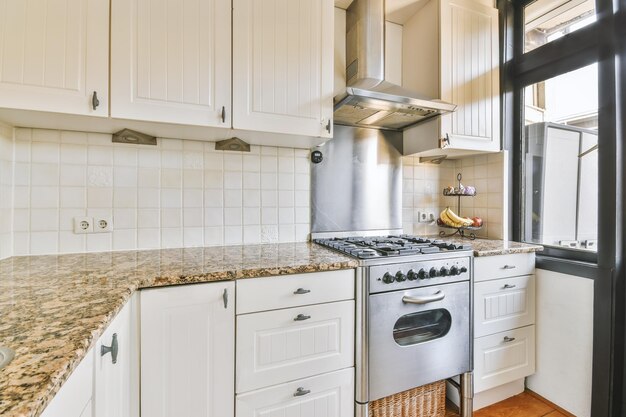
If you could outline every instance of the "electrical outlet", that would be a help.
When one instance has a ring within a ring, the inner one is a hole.
[[[113,231],[113,222],[111,217],[98,217],[94,218],[93,228],[95,233],[108,233]]]
[[[434,212],[426,211],[421,211],[423,212],[418,212],[418,217],[419,223],[430,223],[435,221],[436,220],[436,216]]]
[[[89,217],[74,217],[74,233],[78,234],[82,234],[93,233],[94,230],[93,225],[93,218]]]

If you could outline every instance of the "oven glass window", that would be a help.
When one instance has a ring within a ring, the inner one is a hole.
[[[451,316],[448,310],[444,309],[435,309],[426,311],[413,313],[405,315],[399,318],[395,324],[393,331],[393,336],[396,343],[401,346],[413,345],[440,338],[446,335],[450,329],[451,325]]]

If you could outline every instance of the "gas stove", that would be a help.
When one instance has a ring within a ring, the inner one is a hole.
[[[314,240],[315,243],[331,248],[343,253],[360,259],[383,258],[426,255],[433,254],[447,254],[451,255],[455,252],[468,251],[472,249],[470,245],[447,242],[443,240],[403,234],[403,235],[357,237],[318,239]]]

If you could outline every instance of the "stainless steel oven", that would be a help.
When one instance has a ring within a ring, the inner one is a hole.
[[[370,401],[469,371],[470,355],[469,343],[470,337],[469,280],[454,283],[375,294],[369,296],[370,311],[369,328],[369,389]]]

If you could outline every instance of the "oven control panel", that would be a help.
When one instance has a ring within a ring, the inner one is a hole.
[[[392,264],[372,266],[369,269],[370,293],[374,293],[383,292],[442,284],[453,282],[466,281],[471,279],[471,257],[460,257],[458,258],[440,259],[429,261],[424,261]]]

